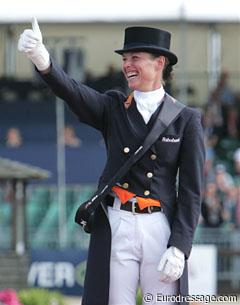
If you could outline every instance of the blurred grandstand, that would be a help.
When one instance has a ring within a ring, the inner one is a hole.
[[[224,16],[224,6],[217,4],[221,14],[216,15],[214,4],[209,5],[207,12],[197,5],[194,10],[192,5],[184,12],[181,8],[180,1],[175,1],[179,6],[179,14],[170,6],[172,14],[161,8],[162,12],[158,12],[152,3],[152,17],[139,14],[138,24],[163,27],[172,30],[174,37],[174,48],[179,56],[179,63],[176,68],[174,81],[166,88],[169,92],[193,107],[197,107],[202,111],[206,148],[205,183],[202,213],[195,238],[195,244],[215,244],[218,251],[218,292],[240,292],[240,150],[240,97],[239,90],[240,80],[239,41],[240,33],[239,16],[235,16],[240,10],[238,5]],[[26,26],[22,21],[30,20],[29,16],[23,16],[10,25],[3,10],[0,28],[0,63],[0,156],[43,168],[51,172],[51,176],[43,182],[29,181],[26,188],[26,220],[28,245],[29,249],[60,249],[62,245],[59,236],[61,225],[59,220],[58,157],[56,118],[56,105],[54,97],[44,84],[39,81],[32,66],[16,52],[16,40],[18,35]],[[137,24],[136,16],[116,18],[117,22],[101,23],[100,15],[93,20],[83,21],[86,17],[74,15],[74,24],[63,20],[62,16],[57,20],[39,14],[43,24],[43,31],[52,56],[73,76],[101,92],[111,89],[116,89],[128,93],[125,83],[121,74],[119,58],[104,51],[109,48],[111,54],[122,42],[122,33],[125,23]],[[104,144],[101,135],[96,131],[78,122],[68,109],[64,106],[64,122],[74,130],[74,142],[64,142],[65,164],[65,221],[66,237],[65,248],[87,250],[88,237],[74,222],[74,214],[79,204],[89,198],[95,189],[106,159]],[[7,180],[1,180],[0,187],[0,251],[12,250],[11,235],[13,207]],[[96,53],[96,48],[101,48],[104,54]],[[13,127],[15,130],[10,139],[9,132]],[[229,11],[229,2],[223,1]],[[199,9],[200,16],[195,15]]]

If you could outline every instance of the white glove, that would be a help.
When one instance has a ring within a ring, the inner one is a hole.
[[[28,58],[34,63],[39,71],[43,71],[49,68],[50,66],[50,58],[49,54],[47,50],[42,42],[42,35],[36,18],[35,16],[32,20],[32,29],[26,29],[20,36],[18,43],[18,50],[26,53]]]
[[[185,257],[183,252],[177,248],[173,246],[171,246],[165,251],[160,260],[157,270],[160,271],[160,281],[167,283],[171,283],[179,279],[183,273],[185,261]]]

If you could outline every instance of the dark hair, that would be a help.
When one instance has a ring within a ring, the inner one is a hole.
[[[163,80],[164,82],[168,82],[171,81],[172,77],[173,67],[169,62],[169,61],[166,56],[163,55],[159,53],[149,53],[151,54],[153,58],[157,58],[161,56],[164,56],[166,58],[166,62],[163,72]]]
[[[164,69],[163,72],[163,80],[166,82],[171,81],[172,77],[173,67],[171,64],[167,64]]]

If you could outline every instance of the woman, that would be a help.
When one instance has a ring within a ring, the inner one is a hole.
[[[136,293],[139,284],[143,294],[143,304],[173,303],[166,297],[180,294],[187,294],[187,267],[186,260],[190,254],[194,232],[198,221],[200,210],[204,155],[203,139],[200,113],[186,106],[149,150],[114,187],[105,199],[108,212],[106,216],[101,206],[96,210],[90,243],[83,298],[83,305],[135,305]],[[36,19],[34,19],[30,30],[25,30],[20,37],[18,45],[19,50],[25,52],[35,65],[46,82],[58,96],[65,100],[74,113],[78,116],[79,120],[99,130],[103,134],[107,151],[107,163],[99,181],[99,189],[109,180],[143,141],[153,125],[158,114],[163,108],[174,104],[174,99],[164,92],[164,78],[169,76],[173,65],[177,64],[177,56],[169,50],[171,36],[169,32],[160,29],[144,27],[130,27],[125,30],[124,48],[115,51],[122,56],[123,61],[122,68],[130,89],[134,91],[128,99],[121,93],[113,91],[102,94],[73,80],[51,61],[49,54],[42,42],[42,36]]]

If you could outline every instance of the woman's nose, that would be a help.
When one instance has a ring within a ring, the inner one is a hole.
[[[129,67],[130,67],[131,63],[129,59],[128,61],[127,58],[123,63],[123,68],[125,69]]]

